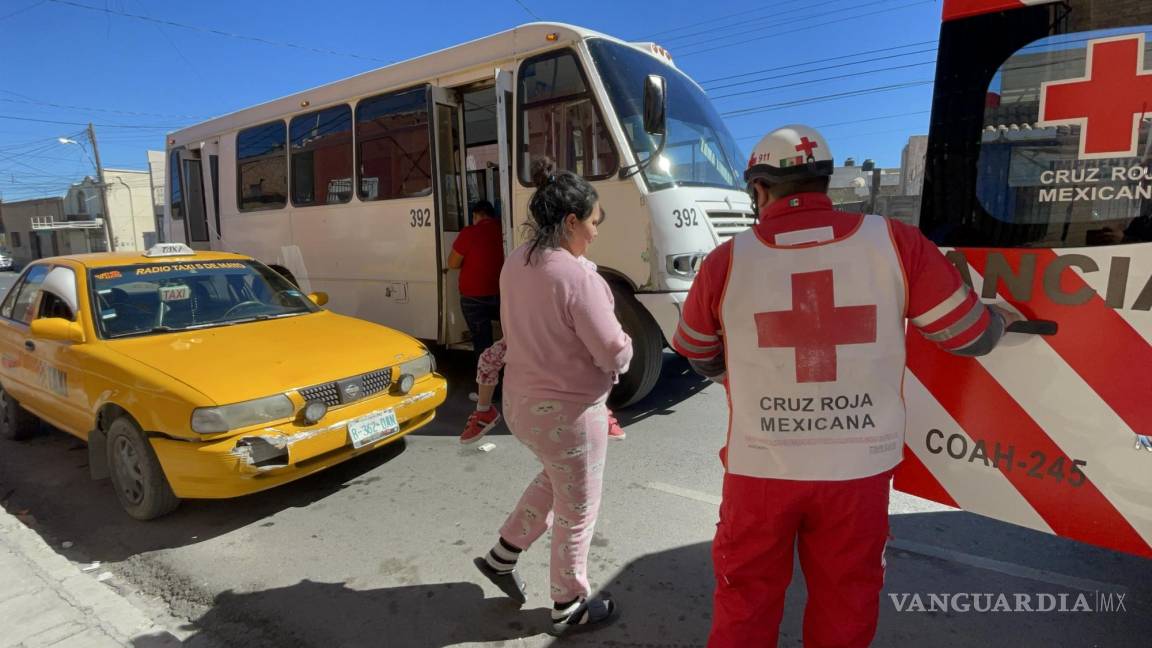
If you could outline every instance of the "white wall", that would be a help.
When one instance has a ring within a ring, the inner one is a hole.
[[[113,246],[115,251],[141,251],[147,249],[147,243],[154,240],[156,228],[152,198],[152,184],[149,172],[113,169],[104,169],[104,178],[107,188],[107,197],[113,240]]]

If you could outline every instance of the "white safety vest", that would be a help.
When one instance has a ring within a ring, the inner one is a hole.
[[[727,451],[728,472],[745,476],[799,480],[846,480],[871,476],[894,467],[901,460],[906,418],[901,387],[905,366],[905,330],[906,284],[899,256],[885,218],[865,215],[858,229],[842,240],[830,241],[830,231],[813,230],[816,242],[802,243],[805,232],[791,232],[765,243],[752,228],[734,237],[732,263],[721,305],[731,415]]]

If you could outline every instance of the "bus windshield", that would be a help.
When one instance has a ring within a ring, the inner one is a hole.
[[[667,143],[661,159],[648,166],[643,173],[652,191],[678,186],[711,186],[744,190],[742,175],[734,161],[740,157],[734,139],[701,89],[680,71],[637,49],[597,37],[588,41],[588,45],[619,120],[630,144],[640,160],[644,160],[656,150],[659,139],[643,131],[644,82],[648,75],[655,74],[665,78],[667,85]]]

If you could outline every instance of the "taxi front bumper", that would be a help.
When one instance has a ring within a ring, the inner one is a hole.
[[[153,448],[175,495],[181,498],[230,498],[258,492],[301,478],[396,441],[433,420],[436,409],[446,400],[446,380],[435,374],[418,382],[408,395],[381,394],[332,410],[317,425],[309,426],[294,423],[250,428],[221,439],[200,442],[158,437],[150,438]],[[348,430],[349,421],[386,409],[393,409],[400,427],[396,433],[359,448],[353,447]]]

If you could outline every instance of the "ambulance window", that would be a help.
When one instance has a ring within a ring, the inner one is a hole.
[[[981,227],[981,245],[1041,247],[1074,247],[1152,241],[1152,171],[1149,167],[1152,142],[1147,98],[1152,87],[1152,69],[1137,70],[1152,49],[1151,28],[1137,27],[1058,35],[1035,41],[1018,50],[999,67],[986,91],[975,192],[980,205],[990,217]]]
[[[33,313],[33,305],[40,288],[48,274],[50,268],[45,265],[38,265],[32,267],[25,276],[21,285],[12,290],[17,294],[11,305],[11,311],[7,310],[7,302],[5,306],[6,311],[5,316],[21,322],[27,323],[31,321]]]

